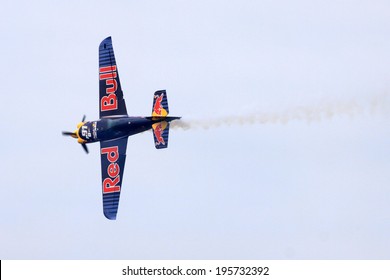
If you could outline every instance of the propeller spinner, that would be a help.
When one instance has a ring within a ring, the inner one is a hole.
[[[79,133],[79,128],[83,125],[86,117],[86,115],[83,115],[82,119],[80,123],[78,123],[77,128],[74,132],[64,131],[63,130],[62,135],[66,136],[70,136],[73,138],[78,139],[78,144],[79,142],[82,146],[82,147],[87,154],[89,153],[89,151],[86,145],[85,140],[84,140],[81,138],[80,137],[78,131]]]

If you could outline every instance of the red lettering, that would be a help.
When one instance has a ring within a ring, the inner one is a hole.
[[[114,146],[112,147],[102,148],[101,150],[101,154],[107,154],[107,156],[108,160],[112,163],[117,161],[119,157],[118,146]]]
[[[101,102],[101,111],[105,111],[117,109],[117,98],[115,94],[113,93],[110,94],[110,95],[102,97]]]
[[[116,163],[111,163],[108,167],[107,169],[109,176],[113,178],[117,176],[119,174],[120,168],[118,164]]]
[[[120,191],[120,186],[116,185],[120,182],[120,177],[118,176],[113,180],[110,178],[108,178],[104,179],[103,184],[103,193],[107,193],[118,192]]]
[[[117,81],[114,79],[109,79],[105,81],[107,86],[106,91],[107,94],[111,93],[115,93],[115,92],[117,89]],[[112,87],[109,87],[109,85],[112,85]]]
[[[105,80],[106,82],[106,89],[105,89],[107,96],[103,96],[101,99],[101,111],[105,111],[116,110],[118,107],[117,102],[117,98],[115,93],[118,87],[118,83],[116,79],[118,77],[117,73],[117,69],[116,65],[111,66],[110,64],[110,66],[106,66],[102,67],[99,68],[99,76],[100,80]]]
[[[110,66],[100,67],[99,71],[100,73],[111,72],[116,71],[116,65],[112,65],[114,66]]]
[[[107,72],[109,73],[100,74],[100,80],[104,80],[109,79],[117,78],[117,73],[115,72]]]
[[[118,146],[115,146],[111,147],[101,148],[101,154],[103,155],[107,155],[107,158],[110,163],[108,167],[107,168],[107,172],[110,177],[103,180],[103,193],[119,192],[120,190],[120,178],[119,174],[120,172],[120,168],[118,164],[116,163],[119,158],[119,155]]]

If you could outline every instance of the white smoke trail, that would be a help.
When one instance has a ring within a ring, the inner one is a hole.
[[[352,117],[363,114],[373,114],[379,112],[389,112],[389,102],[387,94],[383,94],[372,97],[370,100],[360,103],[355,100],[352,100],[344,102],[334,102],[312,106],[301,106],[292,108],[279,112],[257,112],[240,115],[232,115],[220,117],[201,119],[178,120],[171,123],[171,128],[175,129],[180,128],[186,130],[196,128],[206,129],[215,128],[224,125],[239,125],[262,124],[286,124],[291,121],[305,121],[309,123],[316,122],[326,119],[330,119],[337,116],[347,116]]]

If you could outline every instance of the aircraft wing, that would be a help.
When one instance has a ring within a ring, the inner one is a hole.
[[[126,116],[127,114],[126,106],[121,87],[118,70],[116,63],[111,37],[108,37],[102,41],[99,47],[99,114],[100,118],[114,116]]]
[[[111,220],[115,220],[117,214],[119,201],[122,185],[126,156],[126,150],[128,138],[122,138],[114,140],[108,141],[104,141],[100,142],[101,150],[101,160],[102,182],[103,208],[104,214],[107,218]]]

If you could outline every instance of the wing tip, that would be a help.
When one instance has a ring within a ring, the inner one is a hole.
[[[99,46],[99,49],[105,49],[107,44],[112,44],[112,40],[111,36],[109,36],[103,40],[102,41]]]
[[[116,213],[115,213],[104,211],[104,215],[107,219],[112,220],[116,220]]]

